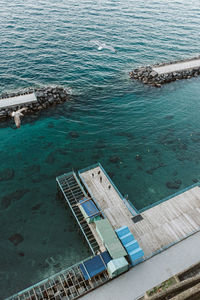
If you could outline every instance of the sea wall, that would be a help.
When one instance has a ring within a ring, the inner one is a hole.
[[[12,97],[29,94],[34,92],[37,98],[37,102],[29,103],[13,107],[11,107],[0,109],[0,121],[3,121],[10,117],[10,113],[19,109],[23,107],[27,107],[27,112],[26,110],[25,114],[35,114],[35,113],[54,105],[59,104],[68,100],[69,100],[69,95],[67,91],[67,90],[62,87],[57,86],[55,87],[50,87],[36,88],[34,89],[30,88],[24,91],[21,91],[13,93],[5,93],[0,96],[0,100]]]
[[[200,67],[196,67],[179,71],[171,72],[170,73],[158,74],[155,70],[154,72],[153,68],[164,66],[167,66],[172,64],[184,62],[188,62],[197,59],[199,59],[200,57],[194,57],[196,58],[184,60],[168,62],[169,63],[163,63],[152,66],[140,67],[135,69],[131,72],[129,74],[132,79],[140,80],[142,83],[157,87],[161,87],[162,84],[165,84],[174,81],[182,79],[189,79],[193,77],[197,77],[200,73]]]

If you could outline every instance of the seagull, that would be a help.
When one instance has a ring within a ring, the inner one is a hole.
[[[13,117],[17,128],[20,128],[21,124],[21,122],[20,117],[23,116],[22,111],[26,111],[28,109],[26,108],[22,108],[16,111],[14,111],[10,114],[11,116],[12,117]]]
[[[107,45],[104,43],[100,43],[99,41],[95,40],[91,40],[90,42],[98,46],[98,49],[99,51],[103,49],[107,49],[112,51],[113,52],[117,52],[114,48],[114,47]]]

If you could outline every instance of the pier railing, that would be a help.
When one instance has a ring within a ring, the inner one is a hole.
[[[73,300],[79,298],[85,294],[96,288],[101,285],[110,280],[107,271],[102,272],[102,273],[95,276],[89,280],[86,280],[80,268],[80,265],[90,258],[84,260],[46,279],[6,299],[7,300],[30,300],[28,299],[35,300],[46,300],[44,299],[53,300],[57,299],[59,300],[63,299],[68,300]]]

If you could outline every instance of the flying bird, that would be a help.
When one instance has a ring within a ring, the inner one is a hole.
[[[22,108],[16,111],[14,111],[11,113],[11,117],[13,117],[17,128],[20,128],[21,124],[21,119],[19,118],[23,116],[22,111],[26,111],[28,109],[26,108]]]
[[[96,40],[91,40],[90,42],[99,47],[97,48],[98,50],[107,49],[112,51],[113,52],[117,52],[114,47],[111,46],[104,43],[102,43]]]

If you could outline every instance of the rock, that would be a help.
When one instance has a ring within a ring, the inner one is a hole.
[[[54,163],[55,159],[55,155],[53,151],[52,153],[48,154],[48,155],[45,160],[45,162],[50,164]]]
[[[37,204],[31,208],[33,211],[40,209],[40,208],[42,205],[42,203],[39,203]]]
[[[16,246],[24,240],[23,236],[21,234],[15,233],[17,234],[13,234],[13,235],[9,237],[9,240]]]
[[[113,163],[118,163],[120,159],[118,156],[111,156],[109,159],[110,162]]]
[[[1,205],[0,208],[2,209],[6,209],[10,206],[12,199],[12,198],[4,196],[1,201]]]
[[[195,184],[196,183],[199,181],[197,178],[193,178],[192,180]]]
[[[0,173],[0,181],[5,181],[13,179],[14,175],[14,169],[8,168],[1,170]]]
[[[180,185],[179,183],[173,182],[167,182],[166,185],[169,189],[179,189]]]
[[[174,182],[177,184],[181,185],[182,183],[182,181],[180,180],[175,180]]]
[[[132,174],[127,174],[126,177],[127,180],[130,180],[132,176]]]
[[[155,77],[159,74],[157,72],[153,71],[149,74],[150,79],[151,77]]]
[[[76,131],[73,131],[69,132],[70,137],[74,138],[78,138],[79,136],[79,135]]]
[[[9,207],[12,201],[16,201],[21,199],[28,191],[29,193],[29,189],[19,189],[21,190],[17,190],[13,192],[6,194],[3,198],[2,196],[1,204],[1,208],[5,209]]]

